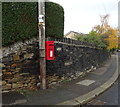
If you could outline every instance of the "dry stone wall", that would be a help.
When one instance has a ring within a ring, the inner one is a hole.
[[[38,38],[33,38],[33,39],[26,41],[17,43],[13,45],[6,48],[3,48],[2,63],[1,62],[2,70],[2,90],[4,91],[8,91],[22,89],[36,89],[40,83],[39,80],[39,47]],[[51,61],[47,61],[47,77],[49,78],[54,75],[55,76],[63,78],[69,78],[74,79],[80,75],[81,73],[99,66],[110,57],[110,56],[109,52],[106,51],[98,48],[92,44],[90,44],[82,42],[76,40],[66,39],[68,38],[60,39],[56,39],[50,38],[46,40],[51,40],[55,41],[55,60]],[[55,82],[54,80],[52,84],[56,83]],[[48,81],[47,85],[49,83]]]
[[[38,79],[39,71],[39,61],[38,57],[39,55],[38,48],[38,44],[37,39],[33,38],[33,39],[28,41],[22,42],[20,42],[9,47],[5,48],[3,48],[3,52],[2,65],[1,63],[2,69],[2,90],[4,91],[8,91],[22,89],[26,88],[29,89],[36,88],[37,83],[39,83]]]

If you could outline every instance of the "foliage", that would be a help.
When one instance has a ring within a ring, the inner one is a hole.
[[[87,42],[95,44],[97,47],[105,49],[107,46],[107,44],[102,40],[101,35],[100,37],[96,31],[91,31],[90,33],[83,36],[79,36],[78,39],[78,40]]]
[[[106,16],[102,16],[101,19],[101,25],[98,25],[93,28],[93,31],[95,31],[101,36],[103,41],[104,41],[108,44],[107,49],[111,50],[114,49],[118,48],[118,30],[115,28],[110,27],[110,25],[108,25],[108,19],[109,15],[104,15]]]
[[[25,40],[38,35],[38,14],[37,3],[35,2],[3,2],[2,5],[2,44],[3,46],[7,46],[14,43],[15,42]],[[64,14],[63,9],[60,5],[50,2],[46,2],[46,7],[45,12],[46,10],[46,18],[45,16],[46,23],[45,21],[46,27],[46,36],[59,37],[63,37],[64,23]]]
[[[107,36],[106,41],[108,41],[108,48],[109,50],[113,49],[117,49],[118,47],[118,39],[117,35],[118,37],[118,33],[117,29],[114,29],[110,27],[110,28],[103,34]]]
[[[45,20],[46,18],[46,34],[47,38],[48,36],[60,38],[63,37],[64,33],[64,12],[63,8],[59,5],[54,3],[54,4],[51,2],[46,2],[46,8],[45,6],[46,15]]]
[[[2,4],[2,42],[3,44],[1,45],[5,46],[13,43],[17,41],[27,39],[32,37],[32,36],[37,34],[37,9],[36,11],[37,7],[37,3],[26,3],[28,2],[24,3],[11,2],[7,3],[5,2],[3,3]]]

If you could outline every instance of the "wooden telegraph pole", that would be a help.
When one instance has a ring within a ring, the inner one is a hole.
[[[45,47],[45,4],[44,0],[38,0],[38,15],[39,13],[38,17],[39,21],[38,25],[39,31],[39,49],[40,63],[40,77],[41,87],[42,89],[46,89],[46,62]]]

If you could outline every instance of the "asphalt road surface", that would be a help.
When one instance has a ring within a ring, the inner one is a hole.
[[[118,93],[119,88],[117,87],[120,87],[120,84],[118,84],[118,81],[120,81],[120,77],[114,84],[114,85],[102,94],[97,97],[96,98],[89,102],[88,101],[88,105],[118,105],[119,104],[120,106],[120,102],[117,100],[119,100],[118,95],[120,98],[119,91]]]
[[[91,101],[86,104],[89,105],[119,105],[120,107],[120,100],[119,102],[120,95],[120,91],[119,93],[120,87],[120,76],[115,83],[107,90],[103,93]],[[120,73],[120,51],[118,54],[118,61],[119,59],[118,64],[118,69]]]

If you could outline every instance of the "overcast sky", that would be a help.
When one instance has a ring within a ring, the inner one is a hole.
[[[118,25],[118,4],[119,0],[50,0],[57,3],[61,5],[62,6],[63,6],[65,14],[65,20],[64,25],[65,23],[64,34],[65,34],[70,31],[72,30],[73,31],[84,33],[89,33],[95,25],[101,24],[100,23],[100,15],[110,14],[108,15],[110,15],[109,20],[109,24],[113,27],[117,27]]]

